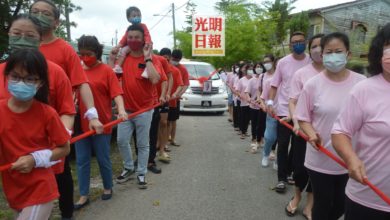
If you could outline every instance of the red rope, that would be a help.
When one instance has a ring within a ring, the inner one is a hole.
[[[362,181],[366,184],[383,200],[389,205],[390,205],[390,198],[379,189],[366,178]],[[345,168],[348,169],[348,168],[344,161],[322,146],[318,144],[317,145],[318,149],[323,153],[332,159],[340,165]],[[256,102],[252,100],[248,100],[246,97],[242,97],[239,93],[234,90],[231,86],[227,84],[228,87],[232,90],[235,95],[240,97],[242,99],[246,100],[246,101],[255,105],[261,108],[261,106]],[[277,116],[273,114],[274,115],[270,115],[277,120],[282,124],[291,130],[294,130],[292,126],[288,123],[287,122],[282,120]],[[309,140],[308,136],[299,130],[297,134],[307,141]]]

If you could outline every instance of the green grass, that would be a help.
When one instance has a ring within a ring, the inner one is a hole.
[[[103,191],[103,188],[98,165],[95,157],[93,157],[91,163],[91,181],[90,196],[90,200],[93,201],[99,199]],[[114,177],[121,172],[123,167],[122,160],[119,153],[116,143],[111,143],[111,159],[113,167],[113,171]],[[0,193],[0,220],[12,220],[14,217],[14,212],[8,207],[7,202],[4,196],[4,194]],[[71,166],[72,174],[74,182],[74,201],[77,202],[79,195],[76,169],[75,160],[71,161]],[[58,205],[57,201],[53,210],[51,219],[54,220],[61,219],[59,210]],[[2,187],[0,183],[0,188],[1,192],[2,192]]]

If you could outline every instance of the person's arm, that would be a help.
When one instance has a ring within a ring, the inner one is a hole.
[[[294,116],[294,114],[296,109],[297,99],[294,99],[290,98],[289,101],[289,107],[288,105],[289,109],[290,117],[292,119],[294,126],[294,133],[297,134],[298,134],[298,133],[300,129],[298,121]]]
[[[316,132],[311,123],[304,121],[302,121],[298,120],[299,125],[303,132],[307,135],[309,140],[307,141],[317,150],[319,150],[319,148],[317,147],[317,143],[318,144],[322,146],[323,145],[322,140],[319,134]]]
[[[75,116],[73,115],[61,115],[60,118],[62,122],[67,130],[73,130]]]
[[[157,71],[152,61],[152,46],[150,45],[145,45],[144,49],[143,50],[144,54],[144,58],[146,62],[146,68],[148,76],[149,81],[154,85],[158,83],[160,79],[160,75]]]
[[[114,97],[114,101],[117,107],[118,111],[118,119],[122,119],[123,121],[128,120],[128,115],[126,111],[125,110],[124,105],[124,101],[122,95],[121,95]]]
[[[353,151],[352,145],[351,138],[344,134],[333,134],[331,135],[332,139],[332,143],[334,148],[338,154],[343,160],[347,165],[349,172],[349,176],[355,180],[363,184],[365,184],[363,180],[367,178],[366,171],[365,167],[362,161],[358,158],[357,154]]]
[[[87,114],[88,112],[92,112],[90,115],[92,116],[87,116],[89,121],[89,128],[95,130],[97,134],[101,134],[103,131],[103,127],[102,123],[98,120],[98,117],[97,112],[94,106],[94,101],[92,92],[88,83],[82,83],[79,88],[82,101],[88,110],[87,109]]]
[[[161,84],[161,96],[159,98],[160,103],[162,104],[168,101],[170,99],[167,99],[167,93],[168,81],[163,81]],[[169,75],[171,75],[170,73]]]
[[[171,93],[172,95],[173,82],[173,78],[172,73],[168,73],[167,76],[168,80],[168,84],[167,88],[168,87],[167,89],[166,96],[165,95],[167,102],[170,98]]]
[[[176,90],[172,95],[173,100],[174,99],[180,97],[180,95],[183,89],[181,88],[184,86],[178,86]]]

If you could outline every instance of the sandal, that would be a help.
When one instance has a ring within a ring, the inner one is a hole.
[[[296,213],[297,207],[292,207],[291,203],[294,198],[292,198],[289,202],[285,208],[286,214],[290,217],[294,216]]]
[[[258,147],[257,146],[253,146],[251,149],[251,153],[254,154],[256,154],[258,149]]]
[[[312,217],[304,213],[302,213],[302,214],[306,220],[312,220]]]
[[[170,141],[172,142],[170,143],[172,146],[176,146],[177,147],[182,146],[174,141]]]

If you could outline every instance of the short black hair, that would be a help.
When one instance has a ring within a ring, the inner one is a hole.
[[[261,69],[262,67],[262,72],[261,73],[257,73],[255,69],[254,70],[256,73],[257,74],[265,73],[266,71],[266,70],[262,62],[259,62],[255,64],[254,67],[255,67],[259,65],[260,65]]]
[[[34,4],[38,2],[43,2],[50,5],[52,7],[53,11],[52,11],[55,18],[57,21],[60,17],[60,11],[54,2],[50,0],[35,0],[33,4],[30,6],[29,10],[31,10]]]
[[[49,87],[48,68],[46,60],[44,56],[40,53],[38,49],[19,49],[12,53],[9,57],[6,64],[4,71],[4,76],[8,76],[12,70],[14,70],[17,66],[21,66],[29,75],[33,75],[38,76],[41,82],[41,86],[34,97],[37,100],[43,103],[48,104],[49,94]]]
[[[129,17],[131,13],[131,12],[135,11],[140,13],[141,15],[141,12],[139,8],[134,6],[129,6],[131,7],[127,8],[126,12],[126,16]]]
[[[94,36],[92,36],[82,35],[78,41],[78,50],[84,49],[92,51],[96,54],[96,58],[100,61],[103,53],[103,45],[99,43],[98,39]]]
[[[325,45],[327,45],[330,41],[334,39],[338,39],[343,42],[343,43],[347,50],[348,52],[350,49],[350,42],[348,36],[346,34],[339,32],[335,32],[331,33],[322,37],[321,42],[321,47],[323,52]]]
[[[266,54],[264,57],[264,58],[268,58],[273,62],[275,62],[275,56],[272,54]]]
[[[318,38],[322,39],[325,35],[321,33],[322,34],[317,34],[313,36],[309,39],[309,41],[308,45],[309,49],[309,51],[314,40]]]
[[[141,32],[143,37],[144,37],[144,30],[140,24],[133,24],[129,26],[127,30],[127,32],[132,31],[139,31]]]
[[[387,23],[383,28],[379,30],[377,34],[373,39],[370,46],[368,56],[368,60],[369,64],[368,66],[368,70],[371,75],[377,75],[382,73],[383,71],[382,63],[383,51],[384,46],[389,45],[390,43],[390,23]]]
[[[10,27],[11,27],[13,23],[19,20],[28,20],[32,22],[37,32],[39,33],[40,37],[43,35],[43,32],[40,21],[35,17],[29,14],[20,14],[16,16],[11,23]]]
[[[181,60],[183,56],[182,51],[179,49],[174,49],[172,52],[172,58],[178,59]]]
[[[171,50],[168,48],[162,48],[159,53],[162,57],[163,56],[166,55],[171,56],[172,54]]]
[[[298,35],[305,37],[306,37],[304,32],[300,31],[296,31],[292,33],[290,37],[290,41],[291,43],[291,39],[295,36],[300,36]]]

